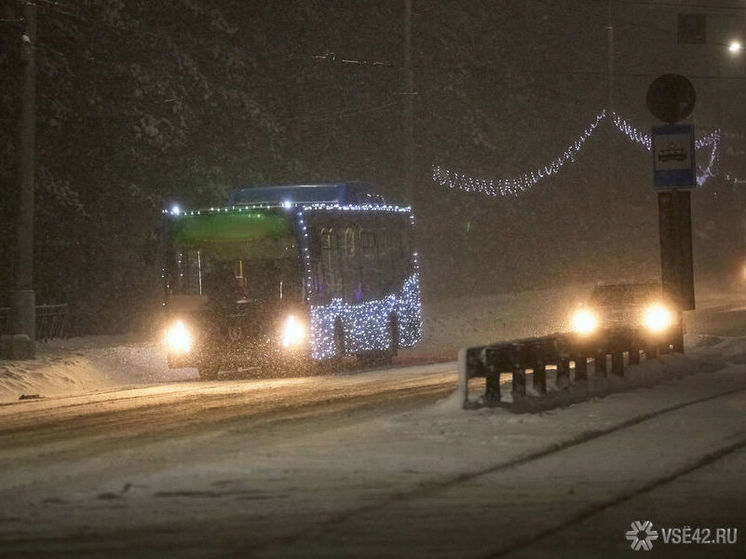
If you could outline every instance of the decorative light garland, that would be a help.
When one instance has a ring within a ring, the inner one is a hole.
[[[577,139],[566,148],[563,153],[548,164],[531,172],[527,172],[515,178],[495,179],[475,178],[433,165],[433,180],[444,186],[454,189],[478,193],[490,196],[514,196],[531,188],[541,180],[557,172],[569,161],[573,161],[585,142],[593,133],[598,125],[606,116],[606,110],[602,110]]]
[[[372,300],[359,304],[349,304],[338,298],[325,305],[310,305],[312,279],[308,231],[305,219],[306,212],[322,211],[410,213],[410,223],[414,223],[411,208],[381,204],[343,205],[334,204],[304,204],[297,209],[297,221],[300,234],[302,260],[305,273],[305,300],[310,306],[311,325],[311,356],[315,359],[327,359],[335,356],[337,352],[334,336],[336,322],[340,320],[345,336],[345,350],[349,353],[389,350],[391,345],[390,316],[396,316],[399,329],[399,347],[412,347],[422,338],[422,315],[418,257],[416,251],[412,256],[413,273],[407,278],[398,292],[392,293],[381,299]]]
[[[371,351],[385,351],[391,349],[392,335],[390,328],[390,316],[396,316],[399,330],[399,347],[411,347],[420,341],[422,330],[422,315],[419,272],[415,271],[405,281],[400,291],[380,299],[370,301],[360,304],[349,304],[338,298],[334,299],[327,305],[311,306],[311,354],[314,359],[325,359],[333,357],[337,354],[335,339],[335,324],[339,320],[344,331],[345,351],[352,354]],[[416,254],[414,254],[414,265],[417,270]]]
[[[356,205],[352,204],[342,205],[335,203],[315,203],[307,204],[303,203],[301,208],[305,211],[321,210],[330,211],[359,211],[366,212],[371,211],[395,213],[411,213],[411,206],[401,206],[372,203],[360,204]]]
[[[365,211],[393,212],[394,213],[411,213],[411,206],[402,206],[386,204],[370,203],[356,205],[352,204],[341,205],[337,203],[317,203],[295,202],[286,200],[281,203],[271,203],[244,205],[236,205],[221,207],[213,207],[197,210],[180,210],[178,206],[175,206],[171,209],[163,209],[161,213],[171,215],[180,216],[190,216],[214,213],[218,213],[241,212],[250,210],[277,209],[281,208],[287,210],[298,207],[304,211],[313,210]]]
[[[736,185],[741,185],[746,184],[746,179],[740,179],[729,173],[725,173],[724,175],[727,181],[734,183]]]
[[[515,196],[528,190],[547,177],[556,173],[569,162],[573,162],[585,143],[595,131],[602,120],[609,118],[619,132],[648,151],[652,150],[652,139],[650,135],[642,132],[620,115],[614,112],[610,113],[604,108],[588,126],[563,152],[549,163],[533,171],[526,172],[516,177],[495,179],[475,177],[436,165],[432,166],[433,180],[442,186],[454,190],[480,194],[492,197],[504,197]],[[719,154],[720,130],[716,130],[696,140],[695,149],[702,149],[711,145],[710,158],[707,167],[698,166],[697,182],[701,186],[710,178],[716,176],[720,158]],[[746,182],[726,174],[726,180],[738,183]]]
[[[628,139],[641,145],[648,151],[652,151],[652,139],[650,135],[642,132],[637,129],[628,121],[616,113],[612,113],[612,122],[619,131],[628,137]]]
[[[695,141],[695,149],[701,149],[709,145],[713,146],[712,147],[707,167],[697,166],[697,181],[699,187],[703,186],[708,179],[716,176],[716,170],[719,166],[720,160],[720,143],[721,131],[718,129]]]

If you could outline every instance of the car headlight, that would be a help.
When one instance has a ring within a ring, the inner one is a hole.
[[[301,320],[296,319],[294,315],[289,315],[283,325],[282,330],[281,342],[283,348],[294,348],[300,346],[305,341],[307,334],[307,330],[305,325]]]
[[[653,304],[645,309],[643,313],[642,323],[650,332],[660,332],[666,329],[672,325],[674,321],[673,313],[662,304]]]
[[[191,350],[192,344],[192,336],[183,321],[179,320],[170,326],[166,331],[165,341],[168,348],[171,352],[180,354],[187,353]]]
[[[571,320],[571,327],[573,331],[583,335],[589,334],[595,331],[598,326],[598,319],[594,313],[586,309],[581,309],[576,311]]]

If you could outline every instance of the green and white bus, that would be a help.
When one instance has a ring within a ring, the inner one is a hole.
[[[399,349],[414,346],[421,338],[422,325],[420,280],[413,238],[413,218],[410,208],[387,204],[363,183],[258,187],[233,189],[227,206],[185,211],[176,208],[168,212],[164,248],[163,284],[169,368],[197,367],[201,378],[215,378],[220,370],[254,367],[269,369],[354,355],[388,361]]]

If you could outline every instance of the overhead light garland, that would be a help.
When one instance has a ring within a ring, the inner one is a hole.
[[[569,161],[573,161],[585,142],[593,133],[599,124],[606,116],[606,110],[602,110],[577,139],[566,148],[563,153],[544,166],[513,178],[496,179],[476,178],[434,165],[433,170],[433,180],[444,186],[454,189],[482,194],[490,196],[514,196],[529,189],[545,178],[558,172]]]
[[[642,132],[619,114],[604,109],[598,114],[575,140],[559,155],[550,162],[536,169],[517,176],[497,179],[476,177],[436,165],[432,165],[432,177],[435,182],[446,188],[493,197],[512,197],[527,191],[544,179],[559,172],[567,163],[573,162],[585,143],[593,134],[603,120],[609,118],[614,127],[628,139],[648,151],[652,150],[652,139],[650,134]],[[699,187],[717,174],[720,157],[719,143],[721,134],[720,130],[716,130],[695,141],[695,149],[699,150],[710,146],[710,157],[707,166],[698,166],[697,180]],[[746,182],[726,174],[725,179],[738,184]]]
[[[628,121],[616,113],[612,113],[612,122],[617,129],[622,133],[627,136],[628,139],[639,144],[649,152],[652,148],[652,141],[651,136],[640,131],[636,128]]]
[[[697,183],[701,188],[709,178],[715,177],[717,168],[719,167],[720,155],[720,141],[721,131],[718,129],[711,133],[695,141],[695,149],[701,149],[711,145],[710,157],[707,166],[697,166]]]

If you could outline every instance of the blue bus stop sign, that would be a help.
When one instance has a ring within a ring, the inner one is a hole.
[[[652,140],[654,187],[658,190],[666,190],[676,188],[696,188],[695,150],[693,125],[669,125],[669,126],[653,127],[652,132]]]

